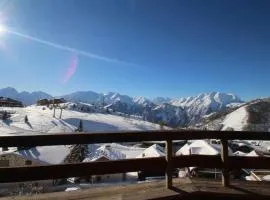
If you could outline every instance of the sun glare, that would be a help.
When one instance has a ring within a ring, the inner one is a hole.
[[[5,26],[1,24],[0,25],[0,35],[3,35],[6,31],[7,30]]]

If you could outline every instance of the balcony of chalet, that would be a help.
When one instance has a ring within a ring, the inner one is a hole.
[[[0,167],[0,182],[5,184],[39,180],[49,180],[72,177],[81,177],[89,175],[100,175],[118,173],[145,171],[163,171],[165,174],[165,179],[150,181],[142,181],[131,184],[121,183],[104,187],[103,185],[91,187],[81,190],[66,192],[57,192],[16,196],[3,197],[3,199],[112,199],[270,199],[270,183],[261,181],[243,181],[235,180],[230,177],[230,171],[237,169],[256,169],[259,173],[258,178],[263,177],[264,173],[270,168],[270,160],[269,156],[257,157],[231,156],[228,153],[228,141],[235,140],[270,140],[270,134],[265,132],[239,132],[227,131],[223,132],[215,131],[197,131],[193,130],[177,131],[164,131],[131,132],[89,133],[64,134],[44,135],[12,136],[0,137],[0,146],[4,148],[10,147],[63,145],[74,144],[87,144],[119,142],[166,141],[166,157],[129,159],[110,161],[105,159],[98,162],[46,165],[38,165],[19,167]],[[172,145],[174,140],[197,140],[199,139],[220,139],[222,148],[221,155],[185,155],[177,156],[172,153]],[[183,178],[173,178],[173,172],[174,168],[192,167],[194,166],[205,168],[215,168],[221,170],[221,180],[192,178],[187,177]]]

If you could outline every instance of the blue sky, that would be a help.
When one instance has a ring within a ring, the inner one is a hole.
[[[41,90],[56,95],[77,91],[90,90],[101,92],[113,91],[134,96],[145,96],[151,98],[157,96],[178,97],[194,95],[204,92],[218,91],[234,93],[247,100],[252,98],[269,96],[270,74],[270,14],[269,10],[270,2],[260,0],[256,1],[242,0],[232,1],[190,0],[186,1],[176,0],[79,0],[10,0],[0,0],[0,22],[6,25],[10,30],[58,45],[67,46],[85,52],[103,57],[99,59],[84,55],[77,51],[73,52],[48,45],[8,32],[0,34],[0,87],[12,86],[20,90],[34,91]],[[78,60],[76,72],[68,82],[62,82],[75,56]]]

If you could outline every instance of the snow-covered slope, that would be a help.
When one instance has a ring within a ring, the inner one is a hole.
[[[17,134],[37,134],[41,132],[46,133],[73,132],[78,126],[81,119],[83,122],[83,127],[84,131],[105,131],[128,130],[154,130],[161,129],[159,125],[144,121],[117,116],[108,114],[92,113],[88,113],[70,110],[63,110],[62,119],[59,119],[60,109],[56,109],[56,118],[53,118],[53,111],[46,107],[38,106],[30,106],[23,108],[1,108],[1,110],[5,110],[10,111],[16,113],[11,116],[10,121],[3,122],[1,119],[0,124],[0,135]],[[25,123],[24,119],[27,114],[29,124]]]
[[[246,103],[242,105],[238,108],[231,109],[231,112],[227,113],[228,112],[224,112],[217,113],[213,116],[209,116],[210,120],[206,118],[205,122],[202,126],[208,129],[213,130],[232,130],[239,131],[243,130],[254,131],[270,131],[270,98],[260,99]]]
[[[248,113],[246,109],[246,106],[244,106],[227,115],[224,121],[222,122],[223,126],[222,130],[232,129],[236,131],[240,131],[243,130],[244,126],[248,125],[247,124],[248,117]]]

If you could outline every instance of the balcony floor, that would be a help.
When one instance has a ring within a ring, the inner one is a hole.
[[[49,193],[30,196],[21,196],[1,198],[1,199],[18,200],[28,199],[35,200],[84,200],[95,200],[99,199],[103,200],[108,199],[125,199],[129,200],[146,199],[184,199],[222,199],[226,200],[231,199],[270,199],[270,183],[254,182],[233,182],[230,187],[226,188],[222,187],[220,181],[191,179],[193,180],[188,179],[174,179],[174,188],[171,190],[165,188],[165,181],[159,181],[128,185],[123,185],[104,187],[100,187],[70,192],[65,192]]]

